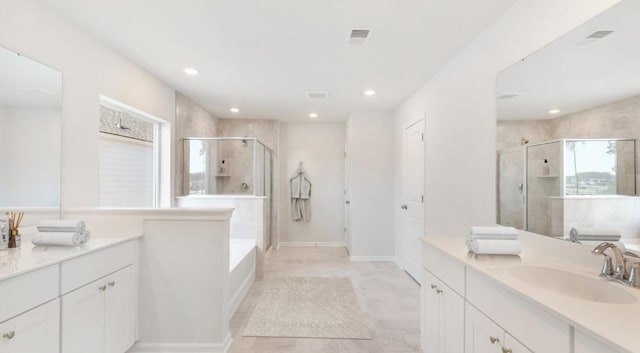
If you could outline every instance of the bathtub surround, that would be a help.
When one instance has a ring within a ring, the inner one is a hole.
[[[88,228],[99,231],[106,236],[124,234],[145,234],[140,243],[139,306],[138,342],[130,352],[157,352],[161,351],[188,352],[196,347],[209,353],[226,352],[231,342],[229,331],[230,308],[229,221],[233,210],[229,209],[64,209],[62,219],[83,219]]]

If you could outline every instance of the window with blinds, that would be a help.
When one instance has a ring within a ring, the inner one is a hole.
[[[150,207],[155,207],[157,198],[158,134],[158,124],[134,113],[101,102],[100,109],[100,145],[99,178],[100,191],[99,200],[100,207],[125,207],[129,208]]]

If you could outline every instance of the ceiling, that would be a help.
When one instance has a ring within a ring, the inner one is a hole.
[[[45,66],[28,58],[22,56],[12,51],[0,47],[0,106],[9,107],[61,107],[62,103],[62,76],[60,72]]]
[[[307,121],[309,113],[316,112],[320,121],[344,121],[352,111],[372,110],[392,110],[421,85],[515,0],[348,0],[303,1],[297,0],[195,0],[177,1],[121,0],[39,0],[58,10],[61,14],[139,65],[191,98],[219,117],[276,119],[284,121]],[[370,28],[374,31],[366,46],[347,46],[347,38],[352,28]],[[330,97],[323,101],[311,101],[305,96],[307,91],[327,91]],[[196,67],[201,74],[189,77],[183,73],[184,66]],[[362,94],[367,89],[374,89],[378,94],[369,98]],[[230,114],[230,107],[240,108],[240,114]]]
[[[497,96],[507,93],[522,93],[514,98],[497,100],[498,120],[527,120],[555,118],[640,94],[640,14],[640,2],[636,0],[623,0],[619,4],[577,28],[498,75],[497,84]],[[595,32],[601,30],[613,30],[613,33],[588,45],[580,41]],[[561,110],[555,115],[548,114],[551,109]]]

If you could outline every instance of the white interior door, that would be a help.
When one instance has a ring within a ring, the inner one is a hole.
[[[351,173],[350,140],[347,139],[345,142],[345,179],[344,200],[345,204],[344,211],[344,239],[347,249],[351,254],[351,238],[350,215],[351,191]]]
[[[424,236],[424,119],[405,126],[403,137],[403,183],[402,188],[403,192],[402,217],[402,227],[400,260],[406,271],[418,282],[420,278],[421,248],[419,238]]]

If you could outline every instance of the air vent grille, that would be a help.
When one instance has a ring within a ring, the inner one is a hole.
[[[505,93],[500,93],[496,98],[496,99],[501,100],[511,99],[519,96],[523,93],[519,92],[503,92]]]
[[[585,46],[590,45],[610,35],[615,32],[612,30],[598,30],[583,38],[579,40],[575,43],[575,46]]]
[[[588,39],[601,39],[613,33],[615,31],[609,30],[599,30],[586,37]]]
[[[372,29],[368,28],[358,28],[354,29],[351,29],[348,38],[348,45],[363,45],[367,44],[370,38],[372,33]]]
[[[328,92],[318,91],[310,91],[312,92],[307,92],[307,98],[310,99],[319,100],[323,100],[328,98]]]

